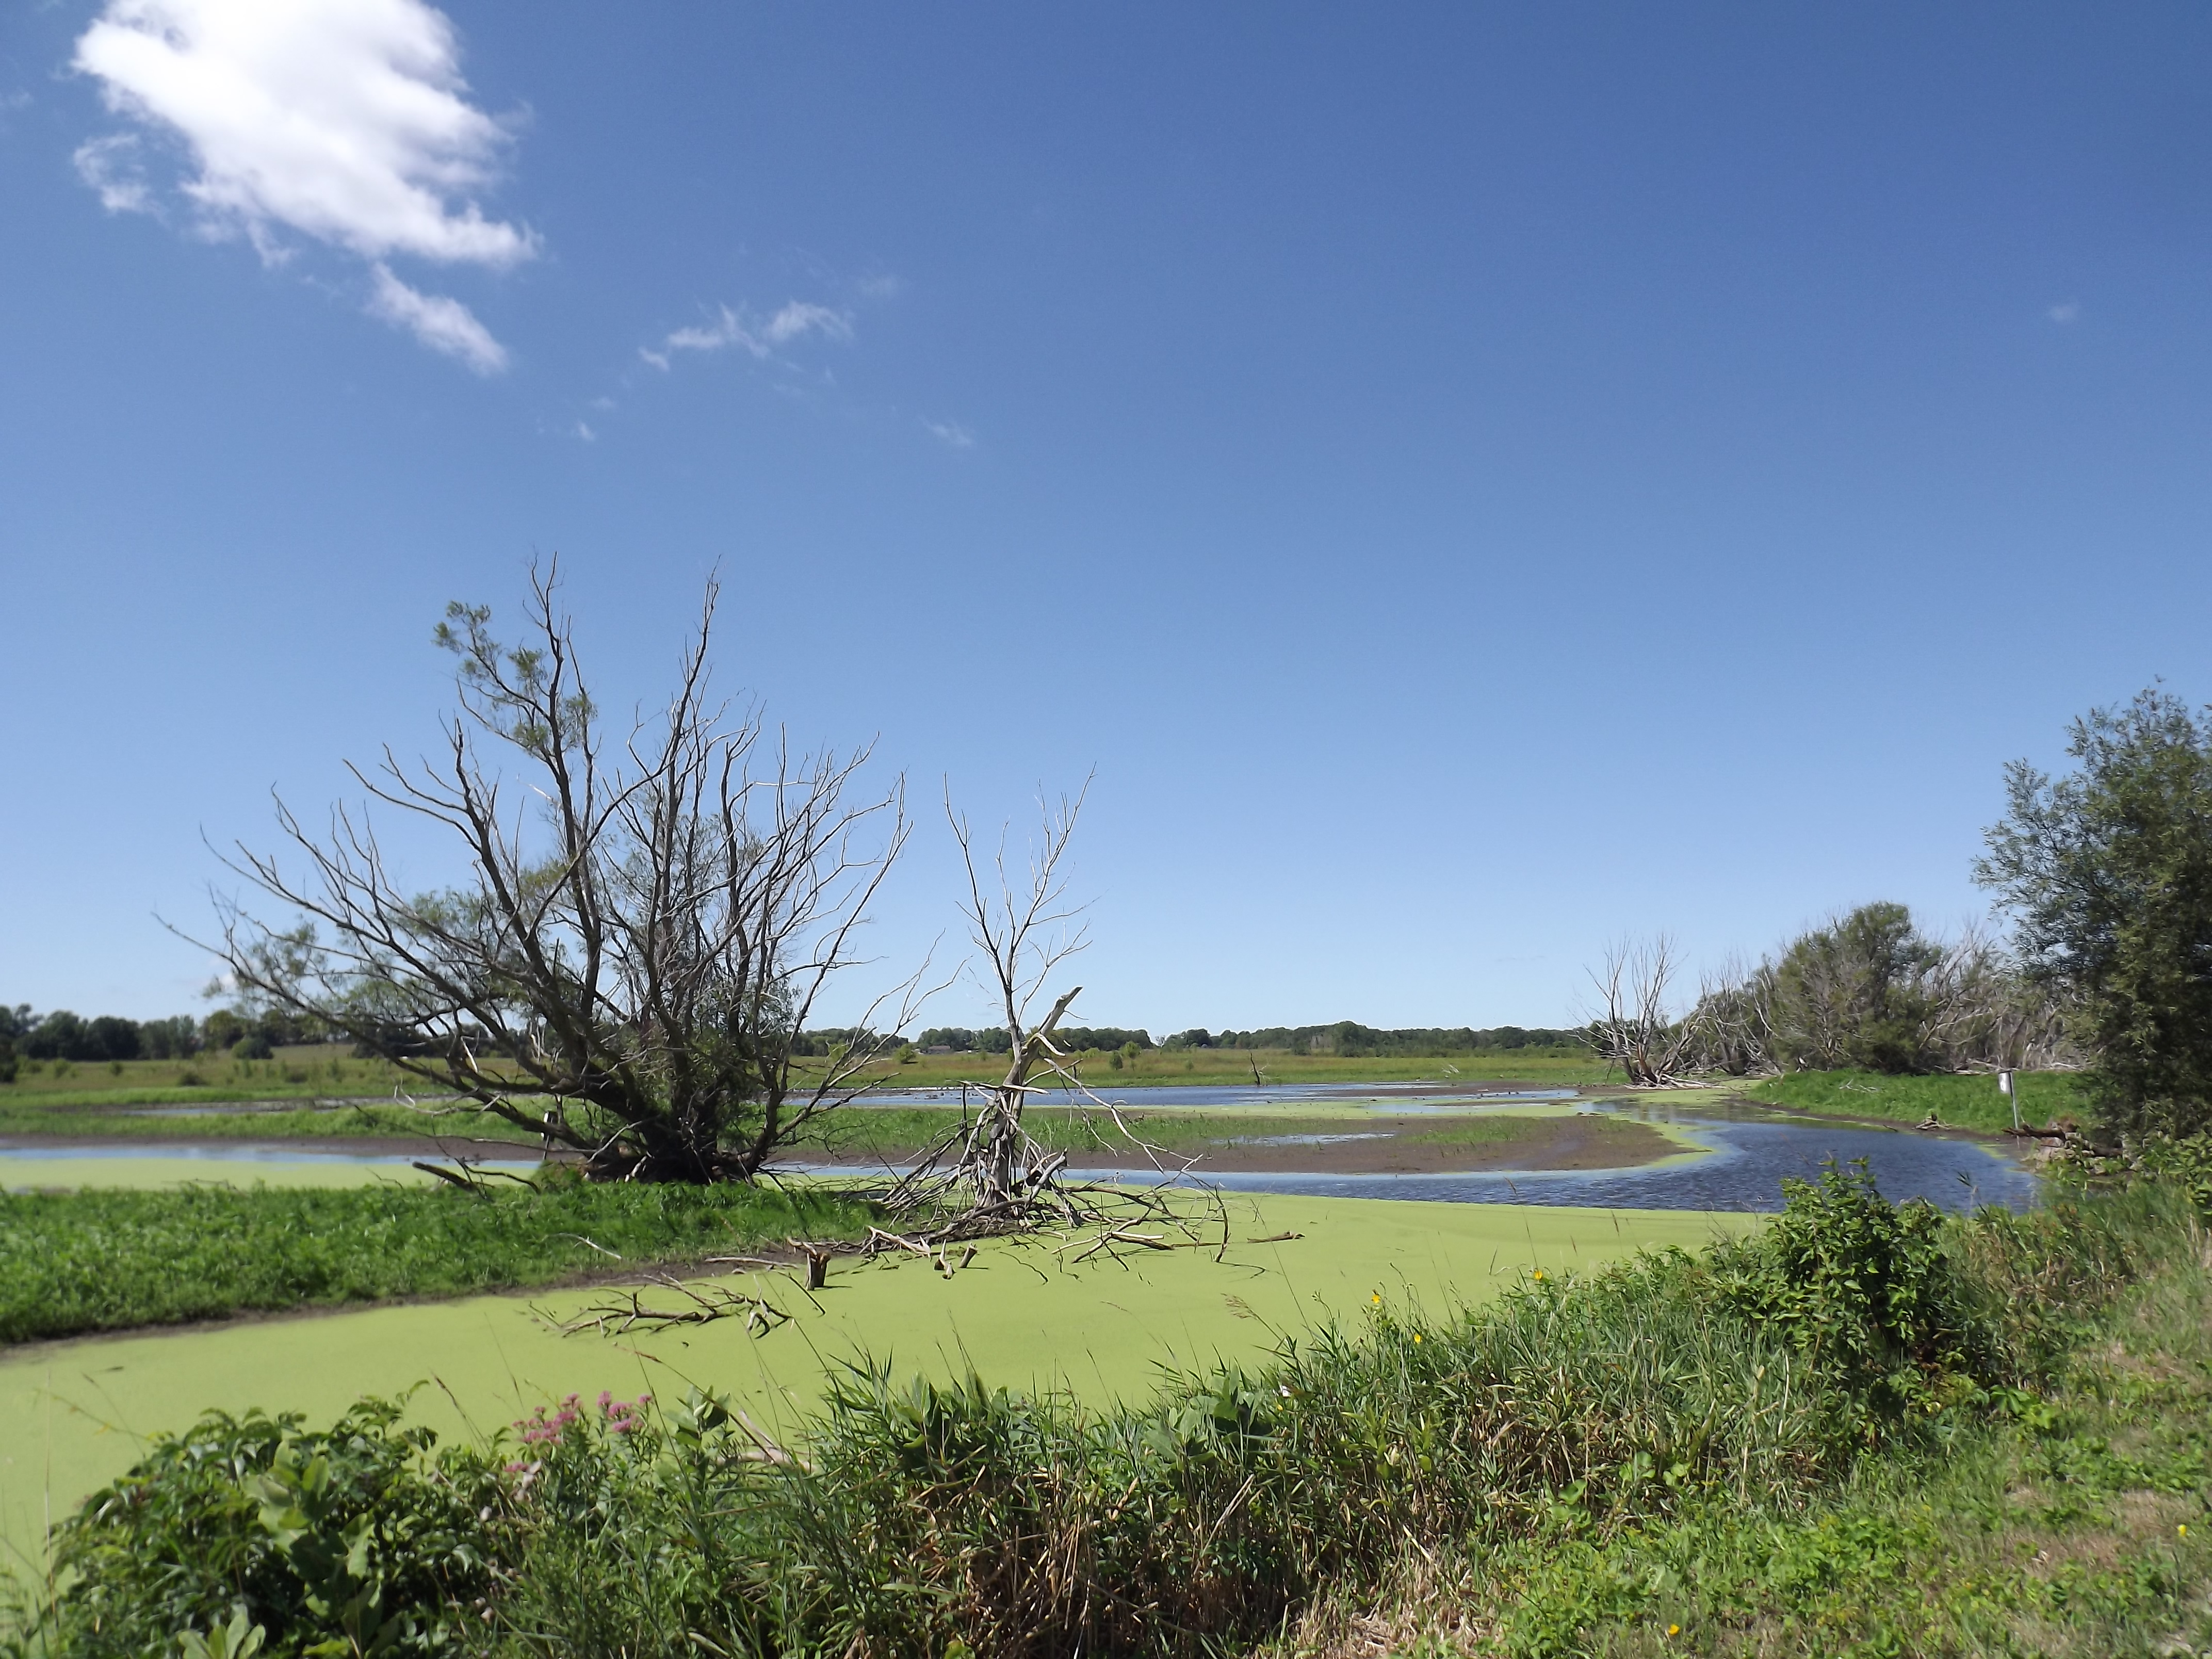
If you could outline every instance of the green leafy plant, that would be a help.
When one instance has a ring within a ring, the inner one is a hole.
[[[1943,1218],[1924,1200],[1893,1206],[1879,1192],[1864,1159],[1844,1166],[1831,1160],[1816,1182],[1784,1180],[1784,1212],[1759,1234],[1720,1253],[1717,1278],[1735,1305],[1779,1333],[1850,1395],[1879,1409],[1935,1405],[1946,1376],[1988,1370],[2003,1346],[1995,1330],[1963,1295],[1945,1243]]]
[[[427,1428],[401,1426],[401,1404],[363,1401],[326,1431],[306,1431],[298,1415],[210,1413],[183,1436],[157,1437],[141,1462],[57,1528],[53,1560],[65,1588],[52,1613],[50,1650],[55,1656],[146,1655],[180,1647],[186,1656],[402,1656],[450,1651],[489,1595],[504,1499],[492,1462],[475,1453],[433,1454],[435,1437]]]

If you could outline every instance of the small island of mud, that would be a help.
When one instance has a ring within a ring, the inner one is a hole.
[[[1194,1174],[1431,1175],[1503,1171],[1562,1171],[1621,1169],[1649,1164],[1683,1150],[1661,1132],[1642,1122],[1601,1114],[1328,1116],[1132,1113],[1129,1126],[1173,1164],[1191,1158]],[[817,1151],[807,1161],[838,1167],[906,1167],[921,1156],[925,1143],[915,1113],[854,1114],[837,1145]],[[1141,1151],[1099,1119],[1054,1109],[1028,1114],[1024,1123],[1041,1145],[1065,1154],[1076,1168],[1133,1168],[1146,1162]]]

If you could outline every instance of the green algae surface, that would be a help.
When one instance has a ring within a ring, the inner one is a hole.
[[[1229,1251],[1146,1252],[1076,1266],[1049,1242],[994,1243],[948,1279],[917,1257],[872,1267],[842,1259],[812,1299],[785,1272],[759,1271],[722,1281],[757,1288],[793,1318],[757,1337],[736,1319],[647,1334],[560,1335],[548,1324],[608,1298],[606,1289],[499,1296],[31,1346],[0,1355],[0,1541],[20,1567],[37,1561],[46,1522],[129,1468],[146,1435],[185,1428],[205,1408],[296,1410],[323,1424],[362,1394],[394,1395],[421,1382],[410,1411],[445,1436],[488,1431],[566,1394],[680,1396],[692,1383],[729,1395],[771,1433],[798,1434],[838,1364],[870,1358],[901,1375],[951,1376],[973,1366],[988,1382],[1024,1390],[1064,1389],[1092,1404],[1145,1395],[1166,1370],[1261,1357],[1285,1337],[1330,1319],[1358,1319],[1378,1295],[1397,1309],[1478,1301],[1539,1269],[1553,1276],[1596,1267],[1647,1245],[1699,1247],[1718,1233],[1756,1224],[1746,1216],[1231,1194]],[[678,1292],[647,1285],[640,1292],[649,1304],[678,1305]]]
[[[356,1159],[338,1157],[247,1158],[217,1153],[204,1156],[164,1153],[114,1157],[102,1155],[31,1157],[0,1151],[0,1190],[47,1191],[92,1188],[161,1188],[202,1183],[294,1188],[356,1187],[391,1181],[414,1186],[436,1179],[404,1161]],[[526,1162],[536,1164],[534,1146]]]

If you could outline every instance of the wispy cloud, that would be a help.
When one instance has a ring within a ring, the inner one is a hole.
[[[640,348],[640,357],[658,368],[669,369],[673,355],[683,352],[711,353],[731,349],[739,349],[757,359],[766,359],[776,351],[811,334],[841,341],[851,341],[854,331],[850,315],[818,304],[793,300],[763,321],[757,321],[724,304],[710,324],[681,328],[667,334],[658,349]]]
[[[155,209],[152,191],[144,177],[138,137],[131,134],[117,134],[87,141],[74,152],[73,161],[82,180],[96,191],[104,207],[111,212],[151,212]]]
[[[2050,321],[2058,324],[2070,324],[2077,319],[2081,310],[2079,302],[2070,301],[2051,306],[2045,313]]]
[[[424,346],[459,360],[478,374],[488,375],[501,372],[507,365],[507,353],[465,307],[450,297],[422,294],[398,279],[380,262],[372,268],[374,289],[368,308],[370,314],[411,332]]]
[[[74,66],[97,80],[108,108],[143,132],[173,141],[184,157],[172,184],[204,235],[246,237],[272,264],[288,256],[288,234],[353,253],[369,264],[371,314],[408,328],[419,340],[485,373],[505,364],[506,353],[459,301],[420,294],[392,276],[386,262],[395,255],[501,270],[534,255],[538,241],[527,228],[486,216],[473,193],[489,187],[508,135],[500,123],[469,102],[452,22],[423,0],[112,0],[77,42]],[[136,132],[94,138],[76,152],[78,172],[111,211],[157,211],[164,199]]]
[[[957,422],[943,422],[925,419],[923,424],[927,431],[954,449],[966,450],[975,447],[976,441],[971,431]]]

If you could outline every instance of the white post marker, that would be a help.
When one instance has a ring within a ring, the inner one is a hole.
[[[2017,1132],[2022,1127],[2014,1073],[2009,1069],[2002,1069],[1997,1073],[1997,1080],[2000,1091],[2008,1097],[2011,1103],[2014,1131]]]

